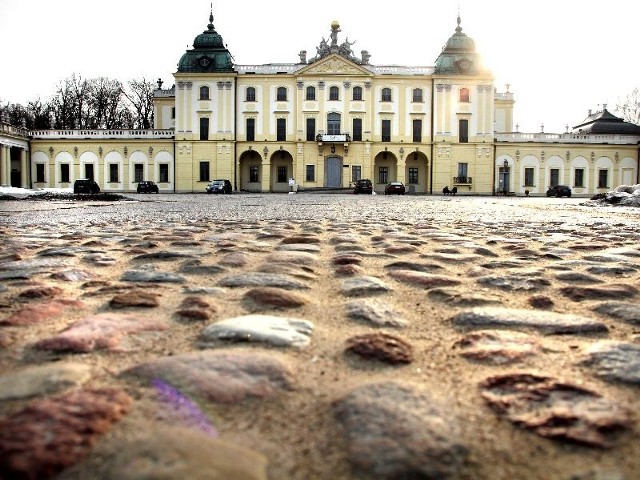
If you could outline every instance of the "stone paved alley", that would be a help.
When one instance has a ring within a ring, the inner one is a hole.
[[[126,201],[1,201],[0,211],[0,478],[115,479],[377,479],[381,478],[627,480],[639,478],[640,255],[637,208],[592,206],[585,199],[357,196],[338,194],[236,194],[228,196],[184,195],[130,195]]]

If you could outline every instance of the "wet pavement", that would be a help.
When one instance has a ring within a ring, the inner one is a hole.
[[[638,435],[640,339],[640,253],[637,208],[600,206],[585,199],[299,194],[168,195],[126,195],[124,200],[0,201],[0,478],[178,478],[217,478],[334,479],[392,478],[632,480],[640,470]]]

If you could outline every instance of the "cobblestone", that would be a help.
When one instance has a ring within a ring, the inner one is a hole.
[[[57,480],[134,477],[150,458],[149,470],[159,477],[172,472],[225,471],[222,457],[209,456],[196,445],[219,445],[239,454],[229,467],[252,470],[246,463],[256,461],[254,477],[279,479],[446,478],[457,480],[520,480],[590,478],[591,472],[612,472],[621,478],[636,478],[640,467],[639,426],[631,412],[640,411],[637,371],[640,315],[640,237],[635,209],[591,206],[578,199],[300,194],[294,195],[263,194],[134,196],[134,202],[0,202],[0,384],[0,424],[21,426],[17,414],[32,405],[56,405],[79,392],[126,391],[127,414],[116,423],[108,416],[108,442],[81,438],[83,455],[68,455],[60,462],[46,455],[30,455],[28,467],[11,463],[11,474],[28,468],[46,478],[55,472]],[[221,436],[215,441],[189,425],[177,425],[194,447],[159,438],[157,433],[170,431],[153,382],[163,381]],[[87,416],[99,423],[104,413],[82,400]],[[176,464],[171,457],[179,445],[185,453]],[[12,448],[8,437],[1,448]],[[606,446],[606,454],[592,452]]]

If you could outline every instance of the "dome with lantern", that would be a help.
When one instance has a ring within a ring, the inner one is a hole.
[[[181,73],[191,72],[195,73],[222,72],[233,72],[233,58],[229,51],[224,44],[222,37],[215,29],[213,23],[213,15],[211,11],[207,28],[203,33],[196,36],[193,43],[193,49],[187,51],[181,58],[178,64],[178,72]]]
[[[458,15],[456,31],[447,41],[436,61],[435,70],[435,74],[475,74],[484,71],[481,61],[481,57],[476,51],[475,41],[464,33],[460,25],[462,21]]]

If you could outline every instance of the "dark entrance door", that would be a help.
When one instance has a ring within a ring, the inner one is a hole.
[[[93,180],[94,178],[94,165],[92,164],[85,164],[85,178]]]

